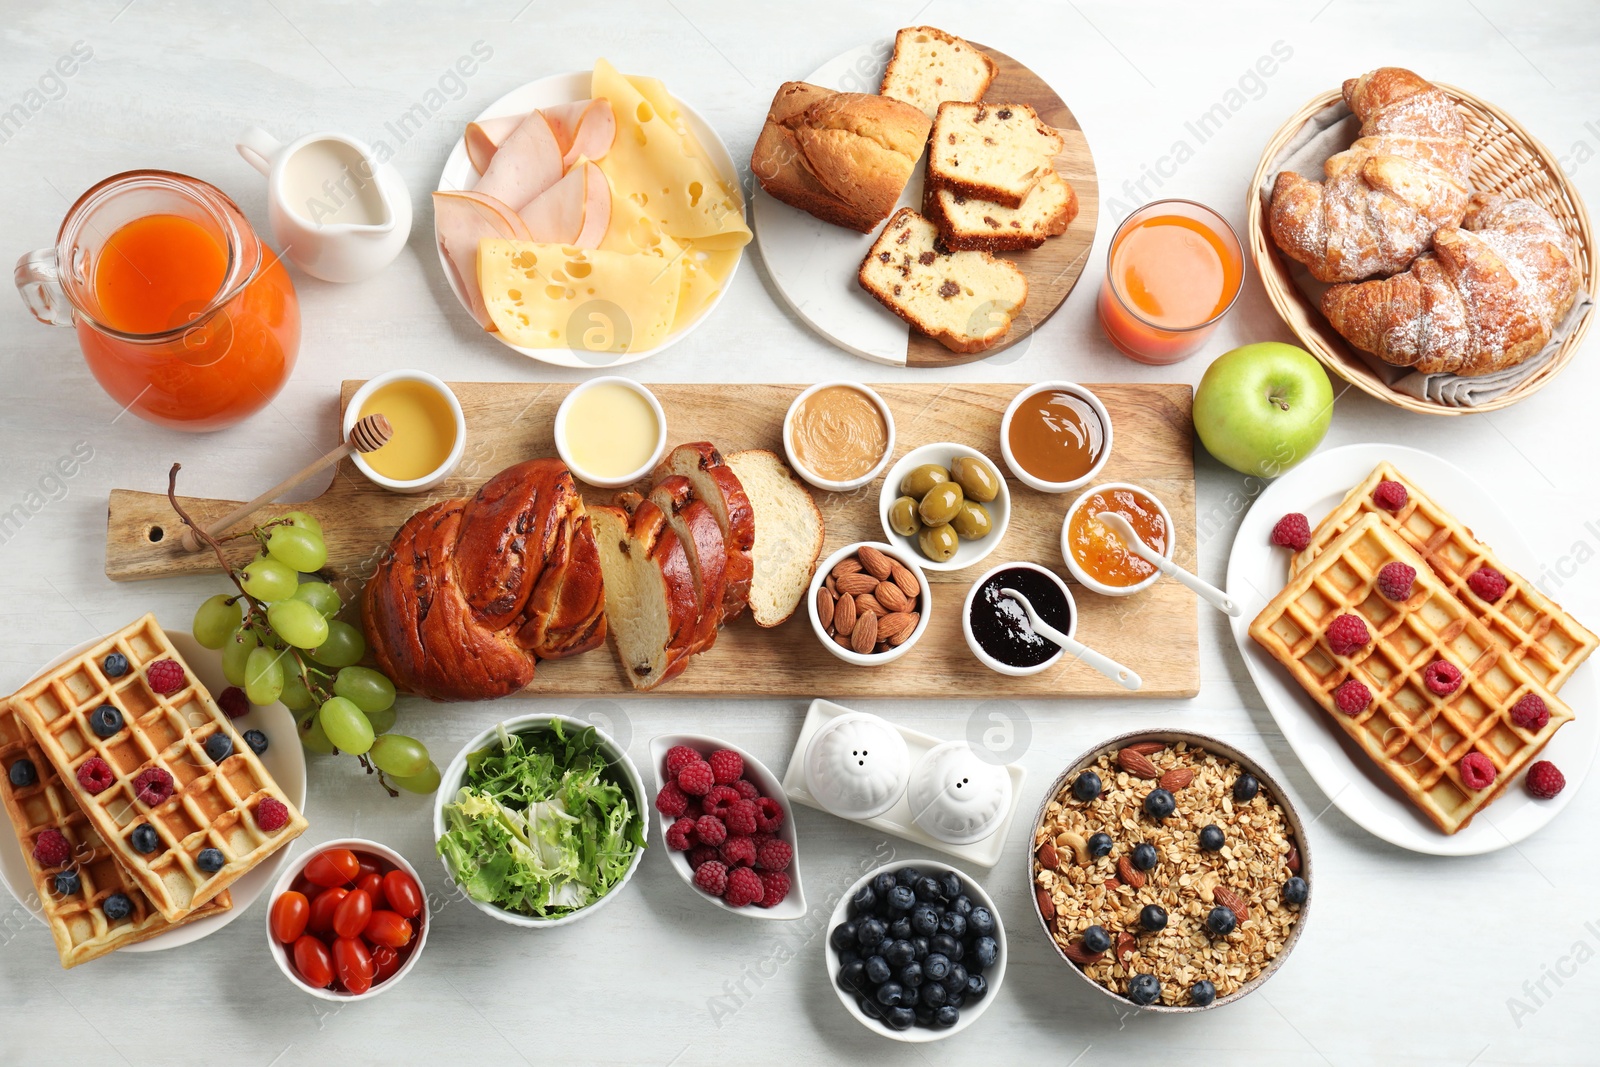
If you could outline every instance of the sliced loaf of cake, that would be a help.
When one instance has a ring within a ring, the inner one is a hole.
[[[654,475],[659,481],[675,474],[688,478],[696,496],[708,506],[722,531],[726,552],[723,622],[730,621],[744,611],[748,603],[753,571],[752,554],[756,536],[754,514],[750,500],[738,478],[719,451],[710,442],[696,442],[675,447]]]
[[[1011,322],[1027,299],[1028,281],[1017,267],[984,251],[941,252],[936,246],[938,232],[933,223],[909,208],[902,208],[892,217],[858,270],[858,284],[911,326],[956,352],[979,352],[997,343],[1008,332]],[[758,555],[760,529],[758,508]]]
[[[632,516],[620,507],[604,506],[588,508],[605,585],[605,610],[609,630],[621,666],[631,685],[640,690],[652,689],[682,672],[691,657],[700,613],[693,574],[685,551],[666,516],[653,502],[641,501]]]
[[[1020,207],[1009,208],[994,202],[975,198],[929,183],[924,190],[924,214],[938,227],[940,245],[949,250],[1009,251],[1036,248],[1050,237],[1064,233],[1079,211],[1074,187],[1049,168],[1025,197]]]
[[[930,26],[901,28],[896,34],[894,51],[886,68],[879,91],[880,95],[903,101],[921,109],[932,119],[943,101],[980,101],[998,73],[996,64],[990,57],[962,39]]]
[[[806,594],[823,544],[825,523],[809,491],[775,453],[765,450],[748,450],[731,454],[726,459],[747,495],[754,514],[753,572],[749,597],[750,611],[758,625],[773,628],[789,618]]]
[[[1027,104],[945,102],[940,105],[930,133],[927,172],[929,182],[964,195],[1016,208],[1051,167],[1053,158],[1065,145],[1059,133],[1044,124]]]

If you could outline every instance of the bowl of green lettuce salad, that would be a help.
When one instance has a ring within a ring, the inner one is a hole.
[[[611,737],[584,720],[546,713],[511,718],[470,740],[445,771],[435,804],[434,823],[437,849],[449,877],[482,913],[521,927],[550,927],[572,922],[595,911],[615,897],[637,869],[646,847],[649,817],[643,782],[635,765]]]

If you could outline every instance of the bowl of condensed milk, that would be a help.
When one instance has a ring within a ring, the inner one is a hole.
[[[665,454],[667,438],[666,416],[658,399],[647,388],[630,378],[604,375],[574,387],[558,408],[554,424],[554,436],[559,455],[579,481],[598,488],[624,488],[648,476]]]
[[[802,391],[788,409],[783,426],[784,447],[791,467],[809,484],[824,491],[839,492],[861,488],[878,477],[892,458],[895,440],[894,420],[888,405],[876,391],[862,383],[837,380],[821,382]]]

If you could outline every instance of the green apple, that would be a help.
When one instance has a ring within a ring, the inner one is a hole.
[[[1221,462],[1238,471],[1267,478],[1279,476],[1311,454],[1321,442],[1331,422],[1334,395],[1327,374],[1313,356],[1301,348],[1275,341],[1246,345],[1223,354],[1208,367],[1198,387],[1193,404],[1193,423],[1206,449]]]

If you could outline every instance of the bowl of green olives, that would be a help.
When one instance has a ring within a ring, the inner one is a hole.
[[[997,466],[979,450],[958,443],[944,442],[922,446],[907,453],[887,472],[880,494],[880,516],[887,541],[918,555],[923,568],[930,571],[955,571],[978,564],[1000,544],[1009,525],[1011,493]]]

